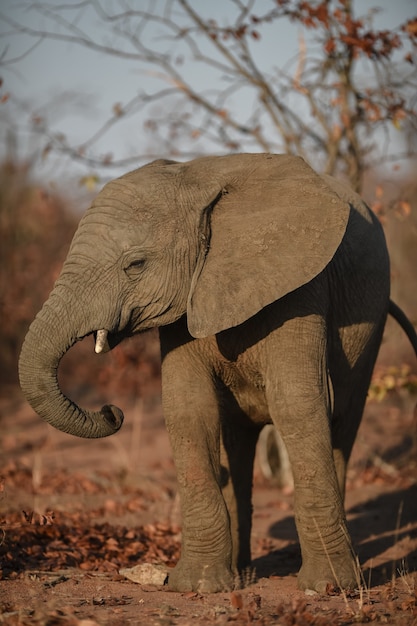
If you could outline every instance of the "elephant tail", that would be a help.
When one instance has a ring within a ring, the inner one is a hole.
[[[405,332],[414,350],[416,356],[417,358],[417,334],[415,329],[413,325],[406,315],[398,305],[391,300],[389,302],[389,313],[397,322]]]

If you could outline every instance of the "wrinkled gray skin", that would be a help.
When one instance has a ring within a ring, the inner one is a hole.
[[[383,233],[378,221],[357,195],[331,178],[317,176],[301,158],[279,155],[235,155],[200,159],[186,163],[156,161],[106,185],[80,222],[61,274],[47,302],[30,327],[20,357],[21,386],[28,401],[39,415],[58,429],[83,437],[103,437],[118,431],[124,417],[120,409],[108,405],[95,414],[82,410],[61,393],[56,379],[59,360],[76,341],[100,330],[96,351],[111,348],[126,337],[152,327],[160,327],[162,358],[163,407],[177,469],[183,520],[182,558],[168,579],[172,590],[210,592],[232,588],[236,571],[250,565],[251,496],[254,449],[261,427],[272,420],[286,443],[294,477],[296,522],[302,551],[302,566],[298,578],[300,588],[323,591],[329,582],[345,588],[358,586],[343,506],[346,466],[360,420],[389,305],[389,262]]]

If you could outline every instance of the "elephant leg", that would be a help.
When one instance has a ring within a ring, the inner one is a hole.
[[[221,455],[222,477],[222,490],[229,514],[233,548],[232,555],[232,567],[235,574],[246,575],[251,565],[251,551],[250,547],[252,520],[252,499],[253,467],[258,436],[261,428],[251,423],[246,415],[237,408],[235,412],[225,416],[222,420],[222,436]]]
[[[299,588],[324,592],[328,584],[344,588],[351,588],[357,585],[355,561],[351,549],[332,451],[327,364],[326,326],[322,316],[312,314],[296,318],[288,317],[284,328],[278,330],[274,339],[274,361],[269,371],[267,394],[271,415],[286,445],[294,477],[295,518],[302,554],[302,565],[298,578]]]
[[[332,442],[333,452],[340,492],[344,501],[347,465],[362,417],[374,366],[377,356],[386,318],[377,326],[369,324],[353,325],[341,329],[336,342],[334,342],[329,356],[329,366],[333,389]]]
[[[217,592],[232,588],[234,579],[232,568],[232,546],[229,515],[221,490],[220,447],[220,418],[216,391],[211,375],[206,366],[186,344],[163,356],[162,368],[163,400],[164,413],[176,467],[182,518],[182,545],[181,558],[169,577],[168,588],[177,591]]]

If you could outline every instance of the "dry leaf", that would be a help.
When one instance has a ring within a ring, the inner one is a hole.
[[[244,604],[243,599],[241,594],[236,592],[231,592],[230,596],[231,604],[234,609],[240,610],[243,608]]]

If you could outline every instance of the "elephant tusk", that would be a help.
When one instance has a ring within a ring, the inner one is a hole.
[[[100,353],[109,351],[110,349],[107,338],[108,334],[108,330],[102,329],[97,331],[96,335],[95,348],[95,353],[99,354]]]

